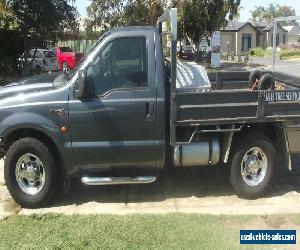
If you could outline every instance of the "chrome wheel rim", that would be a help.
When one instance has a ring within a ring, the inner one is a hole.
[[[27,194],[31,195],[35,195],[39,193],[43,187],[45,183],[45,173],[43,164],[39,158],[33,154],[29,153],[26,154],[21,156],[18,160],[16,166],[15,174],[17,183],[21,190]]]
[[[252,186],[256,186],[260,184],[264,179],[266,175],[267,171],[267,167],[268,163],[267,158],[263,150],[257,147],[252,147],[254,148],[249,149],[244,155],[242,159],[241,166],[241,174],[244,181],[247,185]]]
[[[69,67],[68,67],[67,63],[64,62],[62,68],[63,72],[67,73],[69,71]]]

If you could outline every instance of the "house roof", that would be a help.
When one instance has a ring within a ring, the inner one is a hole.
[[[245,22],[229,21],[226,27],[224,27],[222,31],[229,31],[234,32],[239,31],[243,28],[248,24],[252,26],[255,29],[260,31],[264,31],[268,32],[272,30],[274,26],[274,24],[273,23],[261,22]],[[278,27],[282,28],[281,25],[278,24]]]
[[[252,24],[249,22],[241,22],[233,21],[229,21],[227,25],[227,27],[226,25],[223,29],[223,31],[238,31],[242,29],[242,28],[248,24],[252,26],[254,28]]]
[[[295,33],[296,34],[300,34],[300,27],[295,25],[290,25],[292,26],[285,26],[282,28],[288,32]]]
[[[254,21],[250,23],[253,24],[251,25],[258,29],[263,29],[269,24],[265,22],[260,22]]]
[[[285,26],[282,28],[289,32],[295,27],[293,26]]]

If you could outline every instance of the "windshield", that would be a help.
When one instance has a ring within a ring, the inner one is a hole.
[[[56,57],[54,53],[52,52],[54,51],[45,51],[43,52],[45,57],[47,58],[51,58]]]

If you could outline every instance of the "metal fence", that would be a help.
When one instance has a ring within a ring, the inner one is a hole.
[[[68,40],[64,41],[59,41],[57,45],[58,46],[64,46],[72,48],[74,51],[79,52],[85,52],[98,40]]]

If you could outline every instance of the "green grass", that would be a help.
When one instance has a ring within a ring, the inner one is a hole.
[[[295,58],[299,58],[300,56],[300,49],[285,49],[287,50],[282,50],[280,53],[279,58],[282,59]]]
[[[51,214],[46,215],[24,216],[16,215],[0,222],[0,249],[39,248],[74,248],[79,249],[86,248],[117,249],[239,249],[239,230],[244,228],[247,224],[252,223],[254,219],[262,220],[272,226],[277,225],[286,221],[286,217],[276,216],[269,217],[245,216],[222,216],[183,214],[153,215],[127,215],[123,216],[111,215],[76,215],[70,216]],[[288,216],[288,221],[299,225],[300,221],[299,215]]]

